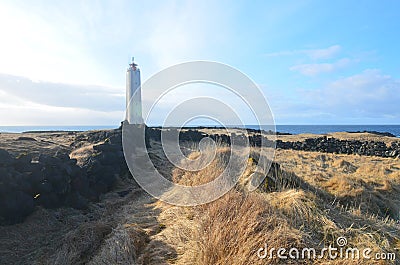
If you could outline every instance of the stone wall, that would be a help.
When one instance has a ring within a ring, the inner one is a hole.
[[[364,155],[369,156],[390,157],[395,158],[399,157],[400,153],[400,142],[394,142],[390,145],[386,145],[384,142],[374,141],[345,140],[341,140],[331,137],[320,137],[318,138],[311,138],[301,142],[300,141],[292,142],[284,142],[279,139],[276,143],[277,148],[286,149],[300,150],[305,151],[311,151],[331,153],[344,154]]]

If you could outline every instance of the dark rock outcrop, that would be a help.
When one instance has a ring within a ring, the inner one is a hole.
[[[66,206],[84,210],[90,201],[97,201],[100,195],[110,190],[118,176],[129,174],[125,161],[122,149],[122,134],[121,130],[103,132],[90,133],[88,137],[92,141],[101,140],[102,143],[94,146],[95,153],[87,159],[83,166],[77,166],[77,159],[71,159],[68,152],[60,151],[52,155],[40,154],[34,162],[32,155],[24,153],[17,156],[13,156],[5,150],[0,149],[0,224],[11,224],[23,221],[26,216],[33,212],[36,206],[41,206],[47,208],[54,208]]]
[[[26,137],[22,136],[18,138],[17,137],[16,141],[32,141],[36,142],[37,140],[31,137]]]
[[[368,133],[380,136],[395,137],[397,136],[393,134],[388,132],[383,132],[373,131],[369,131],[363,130],[365,131],[348,131],[348,133]]]

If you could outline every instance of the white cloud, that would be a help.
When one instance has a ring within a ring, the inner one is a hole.
[[[293,66],[289,68],[292,71],[296,71],[304,75],[309,76],[315,76],[322,73],[328,73],[333,72],[339,69],[341,69],[349,65],[349,64],[353,61],[348,58],[344,58],[332,63],[322,63],[302,64]]]
[[[63,126],[68,125],[72,126],[77,125],[115,125],[116,127],[119,125],[118,121],[122,121],[124,118],[124,112],[116,111],[97,111],[79,108],[70,108],[49,106],[40,104],[34,104],[27,101],[22,107],[14,104],[4,104],[0,103],[0,113],[8,113],[8,115],[0,115],[0,125],[5,126]]]
[[[378,70],[365,70],[365,72],[345,78],[337,80],[329,84],[323,91],[324,94],[331,97],[330,103],[351,106],[364,106],[365,110],[377,109],[388,110],[400,112],[398,108],[398,103],[400,99],[400,80],[394,78],[388,75],[384,75]]]
[[[219,34],[226,23],[227,14],[221,8],[222,4],[210,1],[194,2],[182,2],[174,1],[151,3],[124,0],[110,3],[104,2],[55,2],[47,3],[39,1],[33,5],[9,1],[0,2],[0,30],[2,37],[0,44],[0,73],[24,76],[32,79],[68,83],[110,85],[123,84],[119,80],[124,78],[124,71],[131,56],[140,55],[139,61],[150,73],[175,63],[195,59],[203,59],[200,53],[212,51],[212,47],[229,36],[229,31],[225,29],[223,34]]]
[[[354,75],[332,81],[323,86],[319,89],[294,89],[290,95],[282,93],[274,95],[271,101],[271,106],[278,124],[400,124],[400,111],[399,107],[400,97],[400,80],[385,74],[378,70],[370,69]]]
[[[0,6],[0,30],[2,37],[0,44],[0,91],[5,92],[0,100],[0,104],[8,103],[7,107],[18,106],[18,102],[29,102],[45,106],[61,107],[58,113],[62,115],[62,108],[83,109],[90,111],[122,111],[125,106],[124,94],[125,70],[131,55],[135,56],[143,70],[142,81],[151,74],[167,66],[183,61],[206,58],[202,52],[208,53],[213,51],[212,47],[229,36],[229,31],[225,29],[224,34],[218,34],[225,27],[227,12],[221,12],[222,3],[206,2],[184,2],[172,1],[157,3],[125,0],[111,3],[103,2],[45,2],[39,1],[33,5],[15,1],[1,1]],[[7,111],[3,107],[0,116],[6,116]],[[41,117],[47,117],[50,113],[42,112]],[[73,113],[68,110],[63,114],[67,116]],[[120,122],[120,117],[114,121]]]
[[[82,124],[91,125],[106,125],[113,124],[118,125],[124,118],[125,95],[119,93],[117,89],[106,87],[82,85],[76,85],[38,81],[33,81],[27,78],[0,74],[0,125],[78,125]]]
[[[339,116],[344,116],[362,118],[380,118],[385,119],[389,117],[396,122],[400,122],[400,110],[397,103],[400,102],[400,80],[394,78],[388,75],[384,75],[378,70],[366,70],[359,74],[337,80],[328,84],[323,88],[309,93],[308,97],[310,101],[320,102],[319,108],[324,109]]]
[[[29,5],[12,5],[2,2],[0,10],[0,32],[2,32],[2,40],[0,43],[0,73],[5,73],[28,77],[34,79],[57,82],[80,83],[89,83],[95,79],[95,73],[98,68],[95,63],[90,57],[87,48],[84,44],[84,34],[78,20],[71,19],[56,13],[49,12],[44,14],[39,14],[34,12],[34,8],[29,8]]]
[[[18,102],[18,100],[22,100],[45,105],[51,106],[81,108],[89,109],[97,111],[120,111],[124,109],[125,97],[124,91],[126,90],[109,87],[90,85],[75,85],[60,83],[55,83],[40,81],[33,81],[27,78],[2,74],[0,74],[0,91],[8,95],[1,96],[0,103],[6,101],[11,102]]]
[[[295,55],[304,54],[314,60],[327,59],[333,58],[334,56],[338,54],[341,50],[342,49],[340,45],[333,45],[331,46],[326,48],[316,49],[302,49],[296,50],[282,51],[270,53],[265,54],[265,56],[270,57],[291,56]]]
[[[341,49],[342,48],[338,45],[334,45],[327,48],[322,49],[306,50],[305,53],[311,58],[316,60],[323,59],[328,59],[333,57],[339,53]]]

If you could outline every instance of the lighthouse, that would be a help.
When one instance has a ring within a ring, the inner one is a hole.
[[[140,69],[138,68],[136,62],[135,64],[134,59],[132,56],[132,62],[130,63],[126,73],[126,121],[130,124],[143,124],[142,112],[141,89]]]

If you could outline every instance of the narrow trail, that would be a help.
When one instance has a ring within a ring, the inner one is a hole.
[[[154,198],[141,189],[135,181],[127,176],[120,176],[111,191],[102,195],[99,202],[90,203],[88,209],[79,210],[68,207],[62,207],[55,209],[48,209],[40,207],[22,223],[0,227],[0,264],[176,264],[179,255],[183,253],[179,238],[184,230],[178,231],[176,225],[186,216],[176,213],[182,209],[165,204]],[[57,151],[53,148],[44,148],[39,140],[54,140],[50,136],[46,138],[33,135],[39,141],[30,141],[24,145],[19,141],[14,141],[15,136],[1,135],[9,137],[9,141],[3,141],[3,146],[10,147],[14,142],[21,145],[9,150],[24,151],[22,147],[44,153],[52,154]],[[148,151],[156,168],[166,176],[171,176],[173,167],[163,155],[161,147],[158,143],[153,143],[153,147]],[[82,147],[81,153],[76,153],[75,158],[81,159],[91,155],[93,151],[90,144]],[[63,134],[65,136],[60,141],[69,137],[74,140],[73,135]]]
[[[107,215],[113,219],[114,227],[112,233],[104,239],[103,243],[91,258],[88,264],[98,264],[110,262],[110,256],[114,253],[119,253],[111,257],[111,261],[116,264],[175,264],[178,256],[178,252],[182,253],[182,246],[177,246],[177,242],[181,242],[181,239],[173,241],[178,235],[176,229],[176,224],[180,223],[179,220],[186,217],[178,213],[180,207],[171,206],[158,200],[139,188],[136,183],[128,187],[124,182],[105,198],[105,202],[109,201],[115,205]],[[154,165],[168,175],[170,174],[174,166],[165,164],[166,158],[165,159],[158,145],[149,150],[149,154],[152,158]],[[127,190],[131,190],[127,196],[118,203],[116,203],[115,194],[120,194]],[[121,248],[115,245],[126,243],[127,240],[133,242]],[[127,248],[133,249],[133,253],[126,253]],[[121,255],[121,252],[127,256]],[[106,215],[103,219],[107,219]]]
[[[46,258],[46,264],[171,264],[176,259],[177,255],[175,248],[168,243],[162,235],[168,224],[174,221],[170,219],[166,221],[160,217],[165,209],[166,205],[162,206],[160,202],[149,195],[141,189],[133,189],[133,185],[131,190],[127,195],[122,198],[117,194],[123,191],[117,189],[107,194],[103,201],[95,206],[103,210],[99,217],[90,222],[83,222],[74,228],[70,228],[64,237],[62,245],[56,249],[53,256]],[[125,190],[128,187],[124,185]],[[36,264],[44,264],[40,262]]]

